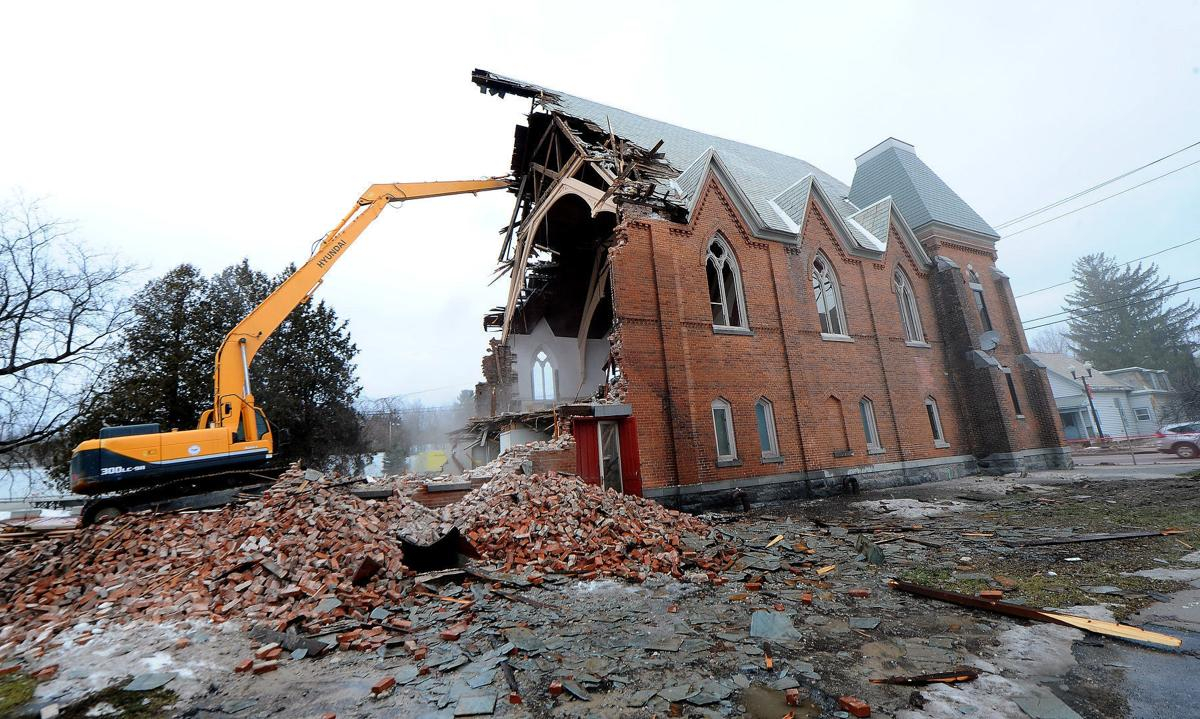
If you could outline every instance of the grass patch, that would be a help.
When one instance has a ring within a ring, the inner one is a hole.
[[[175,704],[177,697],[175,692],[165,688],[144,692],[123,691],[120,687],[129,683],[127,678],[100,691],[90,695],[70,705],[61,711],[59,715],[60,719],[84,719],[91,708],[103,703],[115,708],[116,713],[104,715],[114,719],[157,719],[166,715],[165,709]]]
[[[0,716],[9,716],[10,712],[30,701],[33,697],[36,680],[20,672],[0,677]]]

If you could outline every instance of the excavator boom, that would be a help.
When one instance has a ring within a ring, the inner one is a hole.
[[[194,494],[211,487],[215,479],[243,473],[259,479],[275,454],[276,436],[262,409],[254,405],[249,369],[260,347],[298,305],[309,297],[327,273],[365,229],[392,202],[505,189],[512,183],[504,177],[481,180],[382,184],[370,185],[343,219],[324,236],[310,257],[229,332],[215,355],[213,408],[203,412],[196,429],[161,431],[157,423],[103,428],[98,439],[85,440],[74,449],[71,462],[72,491],[89,495],[141,487],[141,499]],[[90,501],[84,522],[109,511],[123,511],[139,505],[127,494]]]
[[[217,352],[214,376],[214,402],[211,423],[221,426],[236,425],[240,420],[243,403],[253,404],[249,368],[259,348],[298,305],[310,296],[324,276],[370,223],[375,220],[386,206],[393,202],[504,189],[510,186],[510,181],[501,177],[481,180],[379,184],[371,185],[337,226],[325,235],[312,256],[230,331]]]

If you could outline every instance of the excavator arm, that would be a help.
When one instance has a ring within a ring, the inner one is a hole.
[[[349,213],[322,239],[312,256],[232,329],[217,351],[214,376],[214,402],[212,412],[205,412],[200,421],[200,429],[209,426],[236,426],[242,417],[245,406],[254,404],[250,381],[249,368],[259,348],[295,308],[312,294],[324,276],[370,223],[392,202],[506,189],[511,182],[503,177],[481,180],[380,184],[372,185],[363,193]]]

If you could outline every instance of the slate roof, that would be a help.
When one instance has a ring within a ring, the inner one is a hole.
[[[858,158],[856,171],[849,193],[849,200],[859,206],[870,204],[884,197],[891,196],[901,214],[912,228],[918,228],[930,222],[937,222],[999,239],[999,234],[917,156],[912,145],[890,138]]]
[[[863,208],[877,203],[889,194],[906,193],[904,204],[897,196],[895,205],[910,227],[917,228],[929,220],[948,216],[938,208],[956,207],[954,217],[970,215],[971,225],[960,225],[996,237],[996,233],[918,159],[912,172],[898,173],[887,160],[876,163],[883,176],[868,186],[864,181],[875,172],[860,166],[855,178],[860,195],[872,195],[864,201],[854,201],[851,187],[805,160],[649,118],[569,94],[476,69],[472,79],[486,91],[508,92],[528,97],[547,109],[588,121],[648,150],[662,139],[660,151],[679,174],[672,183],[686,206],[691,207],[712,155],[716,155],[766,229],[795,235],[801,225],[814,182],[825,196],[853,238],[863,248],[879,251],[887,246],[886,216],[867,217],[870,228],[852,219]],[[929,190],[922,195],[909,188],[918,186]],[[919,178],[917,183],[903,181],[912,176]],[[954,198],[938,200],[938,193]],[[939,210],[934,214],[926,206]]]

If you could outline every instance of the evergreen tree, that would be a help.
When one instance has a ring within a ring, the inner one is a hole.
[[[1200,309],[1188,301],[1180,302],[1170,297],[1177,287],[1169,278],[1160,278],[1157,265],[1124,267],[1108,256],[1100,253],[1085,256],[1075,261],[1073,272],[1076,290],[1066,298],[1065,310],[1071,313],[1067,336],[1080,357],[1103,369],[1137,366],[1167,370],[1175,380],[1195,370],[1191,337],[1200,318]]]
[[[65,476],[70,449],[84,439],[96,437],[101,426],[158,421],[164,428],[193,429],[202,411],[212,407],[215,352],[227,333],[295,269],[291,267],[273,279],[251,268],[245,260],[206,279],[191,265],[182,265],[148,284],[133,300],[135,318],[124,330],[119,362],[114,373],[105,380],[102,399],[74,425],[56,454],[59,474]],[[288,430],[289,440],[283,444],[276,436],[277,453],[283,460],[302,459],[313,465],[361,468],[366,447],[361,420],[354,406],[360,392],[353,359],[357,352],[347,326],[325,302],[306,302],[295,309],[259,350],[251,369],[251,388],[257,405],[263,408],[274,427]]]

